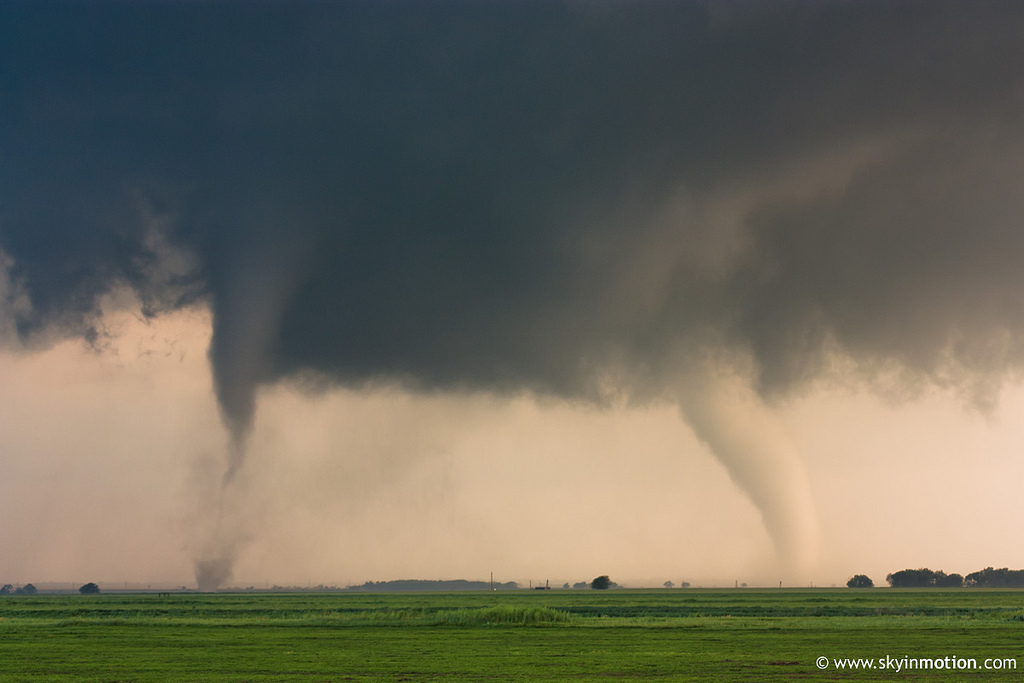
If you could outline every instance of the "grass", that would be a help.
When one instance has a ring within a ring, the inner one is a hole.
[[[1017,657],[1024,634],[1024,590],[720,590],[577,591],[371,594],[205,594],[6,597],[0,600],[0,681],[605,681],[612,679],[675,681],[902,680],[952,681],[1015,680],[1024,676],[1024,660],[1017,671],[866,671],[818,670],[815,659],[903,657]]]

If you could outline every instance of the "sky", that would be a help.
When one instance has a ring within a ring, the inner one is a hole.
[[[575,582],[603,574],[628,585],[843,584],[849,576],[924,566],[963,574],[988,566],[1024,566],[1014,533],[1024,514],[1013,488],[1023,472],[1024,204],[1017,181],[1024,170],[1024,9],[1015,3],[857,2],[607,2],[0,3],[0,527],[3,582],[97,582],[196,586],[346,584],[403,577]]]

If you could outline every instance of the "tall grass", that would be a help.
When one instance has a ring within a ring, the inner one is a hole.
[[[438,611],[434,617],[434,624],[441,625],[474,626],[503,625],[534,626],[570,623],[572,617],[565,612],[545,607],[505,605],[472,609],[461,609]]]
[[[462,626],[538,626],[570,623],[574,618],[566,612],[545,607],[513,605],[498,605],[489,607],[436,610],[415,609],[374,611],[366,614],[361,621],[379,625]]]

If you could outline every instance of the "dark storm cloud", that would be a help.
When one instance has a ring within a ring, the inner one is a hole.
[[[0,4],[0,245],[15,260],[9,276],[30,296],[31,308],[19,308],[18,329],[27,340],[47,325],[82,334],[94,321],[97,296],[119,282],[136,287],[152,313],[205,297],[215,313],[212,357],[220,399],[236,432],[250,421],[255,386],[307,369],[348,384],[394,379],[418,388],[522,390],[596,399],[611,389],[658,392],[675,353],[709,344],[753,352],[763,391],[784,390],[818,374],[832,351],[846,352],[867,369],[898,368],[943,381],[988,385],[1020,361],[1024,285],[1021,175],[1024,8],[1014,3],[867,2],[681,3],[20,3]],[[169,243],[195,254],[193,273],[153,279],[152,216]]]

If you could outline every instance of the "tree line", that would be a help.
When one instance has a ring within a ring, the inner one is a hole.
[[[925,568],[901,570],[887,575],[886,581],[892,588],[953,588],[968,587],[991,588],[1024,588],[1024,570],[1011,570],[1007,568],[996,569],[989,567],[963,576],[957,573],[947,574],[940,570],[932,570]],[[851,588],[871,588],[875,584],[867,575],[859,574],[852,577],[846,584]]]
[[[518,584],[514,582],[507,582],[503,583],[483,581],[469,581],[462,579],[455,580],[408,580],[368,581],[358,586],[350,586],[345,590],[357,592],[408,591],[447,591],[470,590],[487,590],[492,587],[497,590],[510,590],[518,588]]]
[[[35,595],[39,592],[33,584],[29,583],[15,589],[12,584],[5,584],[0,587],[0,595]],[[91,582],[82,586],[78,589],[81,594],[96,594],[101,592],[97,584]]]

